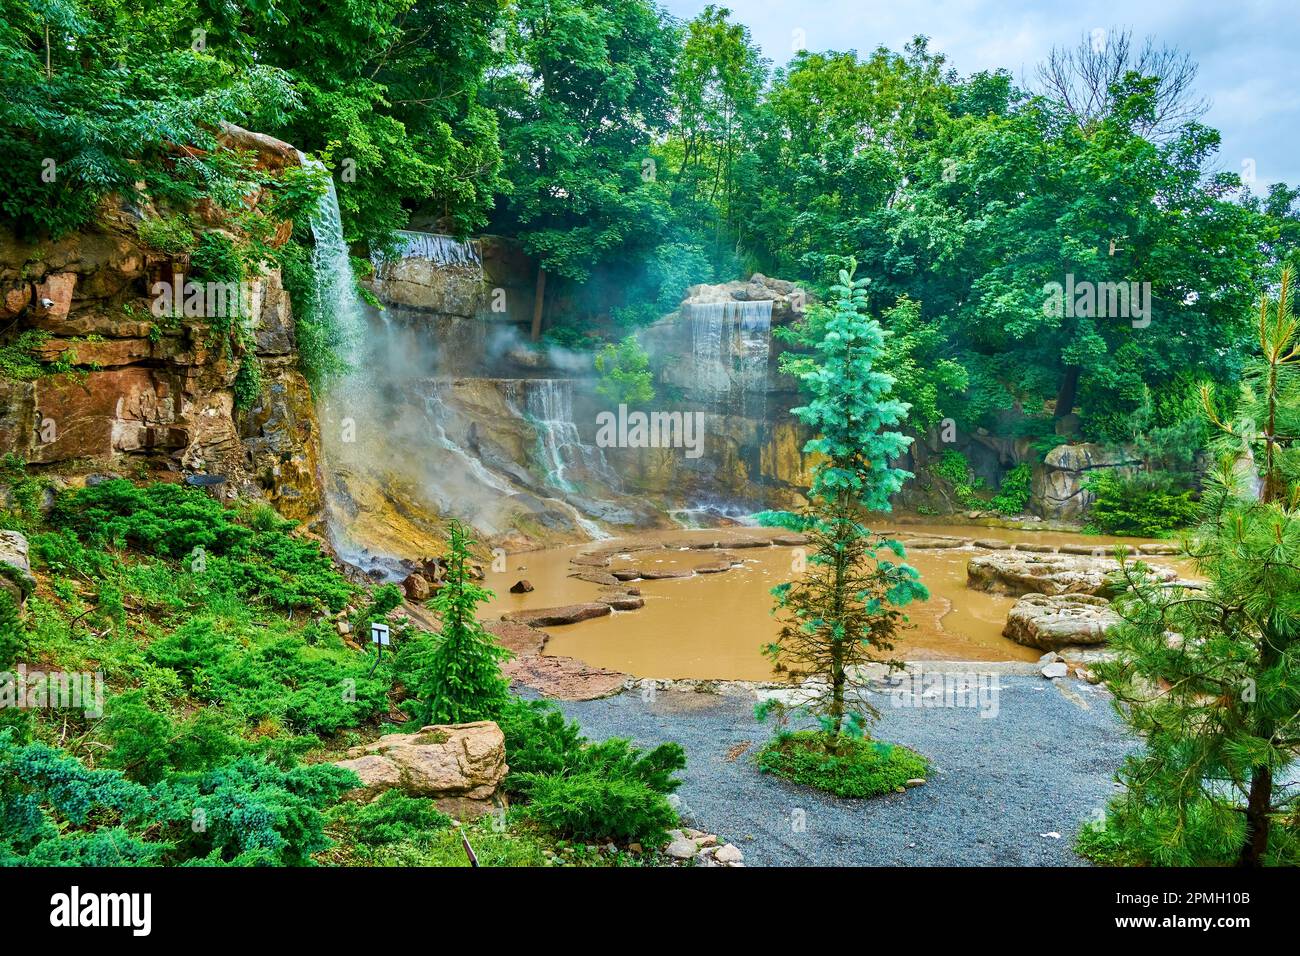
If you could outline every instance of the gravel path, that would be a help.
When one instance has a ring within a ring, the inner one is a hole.
[[[932,769],[925,786],[870,800],[839,799],[756,771],[751,754],[770,736],[770,728],[754,721],[752,700],[678,691],[659,691],[650,702],[634,691],[599,700],[561,703],[562,710],[579,721],[588,737],[625,736],[644,746],[675,739],[687,749],[688,763],[680,793],[684,818],[743,849],[746,865],[1085,865],[1071,850],[1080,823],[1094,816],[1114,791],[1113,773],[1134,743],[1113,713],[1108,695],[1101,689],[1071,680],[1052,682],[1039,676],[1001,675],[998,716],[983,718],[976,709],[895,707],[887,694],[870,696],[883,715],[873,736],[912,747],[931,759]]]

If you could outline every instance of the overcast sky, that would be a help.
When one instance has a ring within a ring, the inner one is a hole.
[[[768,58],[780,66],[790,58],[796,30],[802,30],[807,50],[871,50],[882,44],[898,51],[914,34],[923,33],[962,75],[1005,67],[1019,80],[1032,79],[1035,67],[1054,45],[1072,44],[1096,28],[1129,27],[1138,39],[1147,36],[1189,52],[1199,65],[1198,90],[1212,105],[1203,121],[1221,131],[1222,143],[1217,166],[1241,173],[1245,160],[1254,160],[1258,189],[1273,181],[1300,183],[1300,5],[1293,0],[1164,0],[1044,0],[733,0],[723,3],[749,30]],[[707,4],[701,0],[659,0],[675,16],[689,20]]]

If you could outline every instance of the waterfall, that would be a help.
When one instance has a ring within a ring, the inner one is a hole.
[[[357,292],[333,179],[327,177],[327,187],[312,215],[314,300],[329,342],[345,367],[326,384],[318,406],[324,466],[333,479],[326,483],[327,535],[340,557],[354,565],[399,573],[368,552],[354,534],[359,514],[374,516],[381,547],[395,528],[422,532],[420,516],[454,515],[493,535],[506,529],[511,500],[520,492],[508,475],[495,473],[468,445],[465,436],[476,414],[460,406],[449,379],[429,379],[427,360],[437,338],[414,336],[409,323],[373,321]],[[514,414],[529,422],[536,432],[539,469],[546,472],[544,483],[558,491],[550,500],[592,539],[609,536],[587,513],[576,483],[594,475],[609,485],[615,480],[599,450],[583,444],[573,416],[573,382],[560,380],[513,382],[506,396]],[[438,234],[400,233],[401,257],[427,259],[439,270],[455,270],[463,280],[471,269],[482,275],[478,245]],[[485,328],[474,322],[470,330],[482,341]],[[303,157],[304,166],[323,170],[321,163]]]
[[[446,395],[452,383],[444,381],[432,381],[424,397],[425,407],[436,444],[453,455],[473,477],[484,485],[506,496],[512,495],[516,492],[503,480],[488,469],[477,457],[453,440],[446,431],[446,424],[454,415],[446,401]]]
[[[478,244],[473,241],[459,240],[449,235],[402,230],[396,233],[398,241],[396,255],[391,260],[377,254],[375,258],[381,279],[391,270],[391,263],[405,259],[423,259],[444,268],[460,268],[476,272],[478,277],[482,277],[482,263]]]
[[[547,472],[547,482],[561,491],[574,492],[579,490],[570,478],[570,471],[575,465],[614,487],[619,485],[600,448],[584,443],[576,424],[573,408],[573,381],[566,379],[524,379],[512,390],[517,408],[519,390],[523,392],[522,413],[533,424],[537,433],[539,457]]]
[[[734,396],[742,406],[746,394],[761,390],[766,386],[772,309],[772,300],[748,301],[725,300],[716,302],[686,303],[683,310],[690,321],[693,380],[695,387],[716,399],[726,403]]]
[[[357,365],[367,326],[362,304],[357,292],[348,247],[344,237],[336,189],[333,178],[326,172],[327,190],[321,197],[311,219],[310,225],[315,243],[313,258],[316,303],[335,348],[353,368]],[[310,159],[300,152],[299,157],[304,166],[323,171],[325,167],[319,161]]]

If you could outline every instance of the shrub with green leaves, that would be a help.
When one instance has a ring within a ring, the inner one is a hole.
[[[285,769],[250,756],[241,757],[204,772],[173,775],[151,787],[132,781],[115,769],[91,769],[63,751],[39,742],[17,743],[12,731],[0,731],[0,865],[145,865],[185,863],[207,865],[306,865],[314,853],[329,847],[322,809],[359,783],[354,773],[331,764]]]
[[[1191,525],[1198,516],[1198,506],[1191,491],[1179,486],[1177,479],[1161,474],[1142,474],[1128,478],[1111,470],[1103,470],[1090,475],[1084,485],[1094,498],[1087,515],[1089,529],[1108,534],[1150,537],[1166,535]]]
[[[1027,462],[1021,462],[1015,466],[1004,476],[997,492],[987,504],[994,510],[1006,515],[1017,515],[1023,513],[1030,499],[1032,490],[1032,466]]]
[[[926,758],[906,747],[865,739],[839,740],[833,753],[829,751],[825,733],[818,731],[798,731],[777,736],[756,755],[759,770],[842,797],[866,798],[896,791],[910,779],[924,777],[928,769]]]
[[[955,450],[945,450],[937,463],[931,465],[929,469],[931,474],[947,481],[952,485],[955,498],[962,506],[970,508],[983,508],[987,503],[976,494],[983,486],[983,480],[974,474],[965,455]]]
[[[149,554],[186,562],[192,573],[211,590],[261,602],[283,609],[342,610],[355,591],[316,543],[289,535],[296,524],[261,511],[258,524],[241,523],[241,515],[196,489],[159,482],[141,487],[117,478],[62,495],[49,516],[54,529],[66,529],[91,546],[132,547]]]
[[[596,387],[597,392],[615,405],[624,404],[631,406],[646,404],[654,399],[653,375],[650,369],[648,354],[633,335],[629,335],[617,344],[607,344],[596,356],[594,361],[596,370],[601,376]]]
[[[191,696],[223,707],[248,722],[272,720],[300,733],[329,734],[357,725],[387,710],[388,673],[379,671],[369,676],[371,664],[364,656],[344,650],[333,651],[309,647],[297,636],[271,634],[209,616],[198,616],[187,621],[170,634],[149,645],[147,660],[178,672]]]
[[[406,796],[401,790],[393,789],[385,792],[368,804],[345,803],[335,811],[335,817],[349,826],[354,834],[354,839],[369,846],[378,846],[407,841],[418,840],[431,833],[450,828],[452,819],[438,809],[430,798]]]
[[[561,833],[583,840],[616,839],[641,842],[645,846],[659,846],[666,840],[664,831],[679,821],[666,796],[681,784],[672,774],[685,768],[685,754],[678,743],[666,743],[644,752],[619,737],[593,744],[549,702],[515,699],[499,712],[497,720],[505,736],[509,773],[504,785],[507,792],[528,801],[526,814]]]

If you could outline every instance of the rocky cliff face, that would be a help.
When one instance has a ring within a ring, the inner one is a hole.
[[[1106,447],[1096,444],[1083,443],[1074,445],[1061,445],[1048,452],[1043,461],[1034,467],[1031,506],[1034,513],[1048,519],[1077,520],[1084,516],[1094,497],[1086,486],[1088,475],[1099,470],[1110,470],[1127,477],[1135,476],[1144,465],[1141,456],[1131,449]]]
[[[95,472],[191,481],[212,486],[219,494],[267,499],[287,516],[306,520],[320,512],[319,438],[309,389],[297,366],[292,306],[276,271],[249,282],[251,345],[261,367],[261,393],[246,408],[236,409],[235,381],[244,350],[237,336],[215,334],[210,320],[201,316],[156,316],[155,283],[170,283],[189,272],[188,257],[155,252],[139,235],[140,225],[157,217],[157,211],[110,200],[91,227],[57,240],[26,240],[0,228],[0,326],[6,343],[33,329],[38,335],[35,356],[54,365],[30,380],[0,378],[0,452],[13,453],[49,473],[74,479]],[[242,148],[255,150],[262,168],[280,168],[299,159],[288,145],[231,128],[225,135]],[[277,238],[287,238],[288,223]]]

